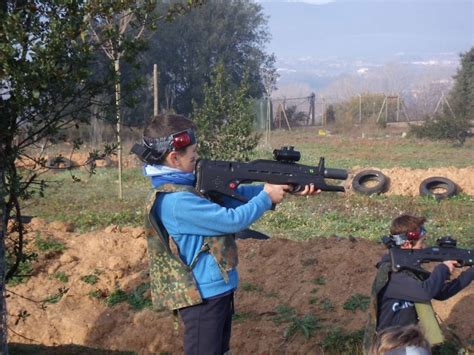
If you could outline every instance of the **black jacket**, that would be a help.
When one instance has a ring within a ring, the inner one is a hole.
[[[448,282],[450,275],[448,267],[441,263],[434,268],[433,272],[429,273],[413,273],[409,271],[390,272],[388,281],[384,288],[378,293],[377,322],[377,331],[381,330],[390,326],[416,324],[418,321],[416,312],[414,306],[414,302],[428,302],[433,299],[440,300],[444,300],[454,295],[469,285],[474,278],[474,268],[470,268],[462,273],[459,277],[454,280]],[[382,263],[390,262],[390,258],[387,253],[377,265],[378,269]]]

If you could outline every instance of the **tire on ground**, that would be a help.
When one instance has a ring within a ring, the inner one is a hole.
[[[457,194],[457,185],[451,180],[447,178],[441,177],[431,177],[422,181],[420,185],[419,192],[421,196],[431,196],[439,200],[447,198],[453,196]]]
[[[384,175],[381,171],[375,170],[365,170],[360,172],[353,178],[352,183],[352,188],[357,192],[363,194],[369,195],[377,193],[381,193],[385,192],[388,186],[388,177]],[[375,181],[375,185],[373,184]]]
[[[67,169],[71,168],[71,161],[68,159],[61,156],[57,156],[57,157],[50,158],[47,163],[47,168],[54,169]]]

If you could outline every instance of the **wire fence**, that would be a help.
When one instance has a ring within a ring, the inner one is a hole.
[[[294,126],[324,126],[339,121],[351,122],[355,124],[372,123],[417,122],[428,120],[438,113],[445,112],[455,117],[446,95],[442,94],[437,96],[419,92],[409,95],[374,93],[368,93],[360,94],[342,101],[340,97],[322,96],[311,92],[308,96],[294,97],[275,97],[262,99],[255,102],[255,110],[257,117],[255,124],[257,129],[277,129],[282,128],[291,130]]]

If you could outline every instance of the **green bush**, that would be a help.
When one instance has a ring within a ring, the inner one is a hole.
[[[470,128],[470,121],[466,118],[455,118],[450,115],[438,115],[432,120],[426,120],[422,126],[410,126],[410,133],[419,138],[427,138],[433,140],[446,140],[463,144],[465,140],[465,134]]]

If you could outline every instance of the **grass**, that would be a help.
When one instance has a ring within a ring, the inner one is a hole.
[[[60,287],[62,288],[59,288],[57,293],[50,295],[49,295],[44,299],[42,300],[43,304],[54,304],[60,301],[63,296],[63,295],[67,293],[69,289],[64,287]]]
[[[364,330],[361,330],[353,332],[346,332],[338,328],[329,331],[327,335],[320,344],[325,354],[350,355],[362,355],[363,341]]]
[[[474,247],[474,223],[474,197],[463,194],[439,202],[426,197],[396,196],[377,195],[367,196],[357,194],[347,195],[325,192],[318,196],[306,198],[290,197],[272,213],[268,213],[252,227],[269,235],[296,240],[306,240],[318,237],[327,237],[335,235],[343,237],[352,236],[375,240],[386,234],[390,221],[401,213],[406,212],[423,215],[428,218],[427,227],[433,243],[437,237],[451,235],[457,239],[461,247]],[[49,185],[45,198],[36,197],[25,202],[25,213],[41,217],[49,221],[58,220],[73,222],[80,232],[103,228],[112,224],[123,226],[141,226],[143,222],[143,205],[149,190],[149,183],[138,168],[124,169],[123,178],[124,200],[119,200],[117,196],[117,169],[103,168],[90,178],[86,172],[77,171],[73,173],[82,180],[74,184],[69,173],[65,172],[48,175]],[[297,145],[302,154],[302,164],[316,164],[319,156],[326,156],[327,167],[350,168],[355,166],[385,168],[404,167],[420,168],[453,166],[458,167],[470,166],[474,160],[474,140],[469,140],[464,147],[454,147],[448,143],[410,140],[397,137],[366,139],[359,139],[339,137],[319,137],[312,128],[293,132],[279,131],[272,133],[272,146]],[[271,158],[271,149],[267,147],[257,151],[254,158]]]
[[[289,338],[298,333],[302,333],[306,339],[312,336],[314,332],[322,327],[322,325],[317,317],[312,314],[306,314],[300,317],[296,313],[295,309],[286,305],[278,305],[275,310],[276,314],[277,315],[273,317],[273,321],[277,324],[286,323],[287,325],[284,331],[283,336],[285,340],[289,339]]]
[[[47,237],[43,238],[37,231],[35,238],[34,245],[39,251],[43,252],[54,251],[52,252],[62,251],[66,248],[65,244],[57,241],[49,237]]]
[[[363,311],[367,310],[370,303],[370,297],[365,295],[359,294],[357,294],[352,296],[344,303],[343,308],[346,310],[350,310],[354,312],[358,309],[362,310]]]
[[[92,285],[96,284],[99,279],[98,275],[92,274],[87,275],[83,276],[79,279],[84,282],[88,284]]]
[[[95,175],[89,176],[87,172],[83,171],[74,172],[74,175],[80,178],[80,182],[74,182],[68,172],[52,173],[45,177],[49,186],[45,198],[38,197],[25,201],[24,206],[25,213],[35,215],[50,221],[58,220],[74,223],[78,231],[83,232],[103,228],[111,224],[122,225],[143,225],[143,206],[149,187],[146,180],[141,174],[140,169],[124,169],[123,178],[124,198],[120,201],[117,190],[117,170],[108,168],[98,169]]]
[[[152,308],[152,302],[150,298],[144,295],[150,287],[150,283],[143,283],[138,285],[135,289],[128,293],[124,291],[119,288],[116,288],[106,297],[105,302],[110,307],[123,302],[127,302],[132,308],[137,311],[146,308]],[[94,298],[101,299],[101,290],[95,290],[88,294]]]
[[[356,194],[345,196],[324,192],[319,196],[304,198],[298,198],[290,196],[285,202],[277,206],[274,212],[265,214],[263,218],[254,224],[253,228],[269,235],[288,238],[294,240],[307,240],[322,236],[326,237],[336,235],[342,237],[353,236],[378,241],[380,237],[388,233],[388,227],[392,219],[405,212],[426,216],[428,220],[426,226],[432,239],[427,242],[433,244],[438,237],[451,235],[458,240],[459,246],[474,247],[474,225],[471,221],[474,217],[474,196],[460,195],[440,202],[423,197],[374,195],[368,196]]]
[[[69,277],[67,276],[65,272],[59,271],[61,272],[55,272],[52,276],[53,278],[58,280],[63,283],[67,283],[69,281]]]
[[[327,312],[330,312],[334,310],[334,306],[332,302],[329,298],[325,298],[320,302],[319,307],[320,309]]]
[[[293,146],[301,152],[302,164],[316,164],[320,156],[325,156],[327,167],[351,168],[357,166],[371,166],[379,168],[405,167],[410,168],[430,168],[451,166],[456,167],[464,167],[472,165],[474,157],[474,140],[468,140],[464,146],[456,147],[449,143],[401,138],[399,134],[391,134],[387,131],[380,131],[379,135],[375,134],[370,138],[363,139],[359,137],[328,136],[322,137],[317,135],[317,129],[309,128],[299,128],[290,133],[286,131],[274,131],[271,138],[272,148],[288,145]],[[267,158],[271,157],[271,149],[267,147]]]
[[[262,292],[262,287],[259,285],[255,285],[247,282],[243,282],[240,286],[240,287],[243,291],[252,292]]]

